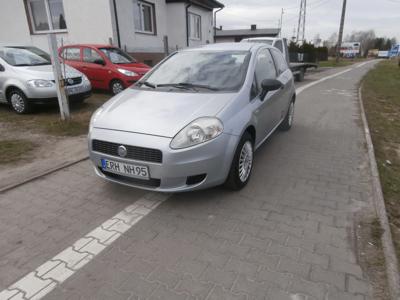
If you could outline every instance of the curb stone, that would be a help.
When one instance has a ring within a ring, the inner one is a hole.
[[[386,271],[388,278],[388,283],[390,295],[392,300],[396,300],[400,299],[400,279],[398,267],[398,261],[395,252],[392,237],[385,205],[378,169],[371,137],[362,99],[362,83],[359,88],[359,103],[360,107],[364,133],[366,138],[367,148],[371,168],[373,195],[373,202],[379,219],[380,225],[383,229],[383,233],[381,238],[385,260]]]
[[[71,166],[88,159],[90,157],[87,155],[83,156],[85,157],[81,157],[73,161],[68,161],[70,162],[63,163],[53,168],[44,171],[40,173],[30,177],[21,179],[20,181],[11,184],[0,188],[0,194],[12,189],[13,189],[27,183],[35,180],[39,178],[50,174],[65,168]]]

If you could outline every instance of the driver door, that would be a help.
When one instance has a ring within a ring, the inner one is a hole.
[[[279,113],[278,102],[281,90],[268,92],[262,100],[260,96],[262,91],[261,82],[265,79],[277,79],[277,73],[273,59],[269,50],[267,49],[262,49],[258,52],[257,56],[253,84],[253,94],[257,96],[251,101],[257,101],[258,105],[254,113],[257,122],[256,131],[257,129],[256,145],[262,142],[272,131],[276,126],[279,121]]]

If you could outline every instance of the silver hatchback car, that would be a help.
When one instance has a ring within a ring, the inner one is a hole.
[[[241,43],[221,43],[177,52],[166,58],[148,73],[135,85],[108,101],[92,115],[88,139],[90,154],[96,174],[110,181],[139,188],[167,192],[179,192],[207,188],[225,183],[229,187],[236,190],[243,188],[249,180],[253,164],[253,153],[277,128],[288,130],[292,126],[295,100],[295,89],[292,75],[283,56],[277,49],[263,44]]]
[[[57,95],[54,77],[50,57],[47,53],[35,47],[25,46],[0,46],[0,102],[9,103],[13,110],[17,113],[21,114],[29,112],[33,103],[57,103]],[[65,66],[65,75],[66,93],[68,94],[70,102],[81,102],[91,94],[91,86],[90,82],[86,76],[77,70],[69,66]]]

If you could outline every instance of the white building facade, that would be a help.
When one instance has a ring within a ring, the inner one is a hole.
[[[111,43],[124,49],[140,60],[153,65],[164,57],[166,52],[170,52],[179,49],[214,42],[214,10],[223,8],[222,4],[215,0],[194,0],[188,1],[168,0],[29,0],[0,0],[0,43],[23,45],[32,45],[48,51],[47,33],[53,32],[57,34],[58,43],[69,44],[107,44]]]

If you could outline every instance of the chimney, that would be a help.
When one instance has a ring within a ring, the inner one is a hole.
[[[256,24],[252,24],[251,26],[251,30],[254,31],[257,29],[257,25]]]
[[[222,28],[222,25],[220,25],[219,30],[222,30],[223,26]]]

